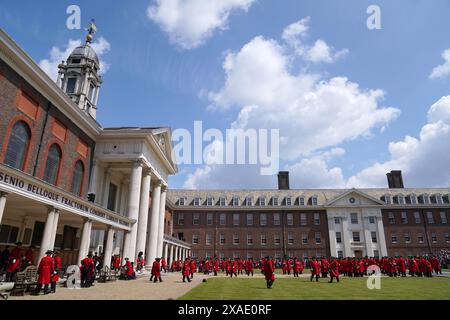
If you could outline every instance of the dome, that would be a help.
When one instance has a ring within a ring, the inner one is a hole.
[[[98,57],[96,53],[93,48],[90,45],[86,44],[85,45],[75,48],[69,57],[69,60],[75,58],[84,58],[95,61],[98,66],[100,65]]]

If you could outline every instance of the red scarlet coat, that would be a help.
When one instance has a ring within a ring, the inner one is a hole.
[[[216,259],[213,263],[213,270],[214,272],[218,272],[219,268],[219,261],[217,260]]]
[[[247,272],[252,272],[254,271],[254,267],[253,262],[252,262],[249,260],[248,259],[245,263],[245,268]]]
[[[196,264],[195,260],[191,260],[189,263],[190,272],[193,273],[196,271]]]
[[[158,261],[154,261],[153,263],[151,272],[152,276],[160,277],[161,273],[161,269],[160,262]]]
[[[21,260],[19,260],[21,259],[11,258],[7,267],[6,270],[7,273],[11,273],[16,271],[19,268]]]
[[[185,276],[189,276],[190,274],[190,267],[188,261],[184,261],[182,269],[182,275]]]
[[[133,267],[130,261],[126,261],[125,267],[126,271],[126,275],[128,276],[132,276],[134,272]]]
[[[51,281],[51,276],[54,271],[54,260],[51,256],[46,256],[41,259],[38,269],[39,276],[38,279],[38,283],[41,284],[49,284]]]
[[[266,280],[270,280],[274,281],[275,279],[275,273],[274,275],[275,267],[273,261],[269,260],[268,260],[264,262],[264,270],[265,278]]]
[[[145,259],[142,257],[143,258],[139,257],[138,257],[136,262],[138,266],[139,266],[143,267],[145,264]]]
[[[51,282],[58,282],[59,280],[59,276],[58,272],[61,267],[61,258],[59,256],[55,256],[54,258],[53,256],[54,262],[54,271],[55,271],[51,276]]]
[[[21,249],[17,247],[16,247],[11,251],[10,255],[10,259],[19,259],[19,261],[22,255],[21,252]]]
[[[32,249],[28,249],[25,254],[25,258],[29,261],[30,264],[33,264],[34,260],[33,251]]]
[[[311,271],[312,275],[319,275],[321,270],[320,262],[316,260],[315,260],[311,262]]]
[[[291,260],[289,258],[286,263],[286,270],[290,272],[291,272],[292,268],[291,264]]]
[[[397,259],[398,271],[404,273],[402,272],[406,272],[406,264],[404,258],[401,257]]]
[[[114,258],[113,265],[114,269],[119,269],[121,264],[121,260],[119,256],[115,256]]]
[[[161,258],[161,264],[162,268],[166,269],[167,264],[165,258]]]
[[[239,271],[243,270],[243,266],[244,264],[242,260],[239,260],[238,263],[238,269]]]
[[[91,274],[92,276],[95,272],[95,264],[93,259],[89,257],[87,257],[81,261],[81,265],[85,267]]]
[[[338,278],[339,276],[339,264],[337,260],[333,260],[330,264],[330,276],[333,278]]]

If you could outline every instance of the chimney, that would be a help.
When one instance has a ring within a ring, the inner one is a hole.
[[[288,190],[290,189],[289,182],[289,171],[280,171],[278,175],[278,189],[281,190]]]
[[[404,187],[404,185],[402,175],[402,171],[397,171],[392,171],[391,172],[387,174],[388,184],[390,189],[403,189]]]

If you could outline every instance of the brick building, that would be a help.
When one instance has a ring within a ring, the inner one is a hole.
[[[174,226],[173,235],[191,244],[193,255],[200,258],[209,257],[234,257],[258,259],[267,255],[280,258],[286,255],[292,257],[331,256],[348,257],[425,254],[436,253],[443,249],[450,249],[450,189],[404,189],[401,172],[393,171],[387,175],[390,188],[380,189],[290,190],[288,173],[279,173],[279,190],[171,190],[168,194],[168,205],[174,212]]]
[[[187,255],[188,245],[171,237],[171,212],[166,210],[165,202],[168,185],[168,176],[177,173],[177,167],[171,155],[171,130],[164,127],[140,128],[133,127],[119,128],[104,128],[96,121],[99,92],[103,80],[100,75],[100,62],[91,44],[92,39],[91,28],[84,44],[74,49],[66,61],[60,64],[56,83],[0,28],[0,249],[22,242],[24,251],[29,248],[35,251],[34,264],[49,249],[58,249],[62,258],[63,265],[76,264],[92,249],[109,257],[115,252],[134,261],[139,252],[144,252],[150,264],[156,256]]]

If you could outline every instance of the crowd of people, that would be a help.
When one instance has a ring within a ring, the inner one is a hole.
[[[298,277],[306,269],[310,269],[310,281],[318,281],[329,278],[329,282],[338,281],[341,275],[348,277],[362,277],[377,273],[392,277],[433,277],[433,274],[442,274],[442,267],[447,268],[450,256],[450,250],[443,250],[432,256],[389,257],[377,258],[373,257],[355,258],[328,258],[324,257],[307,259],[289,258],[278,260],[268,257],[255,261],[251,258],[247,259],[195,259],[191,257],[184,260],[172,260],[169,267],[165,258],[157,258],[152,262],[150,282],[162,282],[161,272],[181,272],[182,282],[191,282],[196,272],[216,276],[221,273],[230,278],[237,277],[244,274],[248,277],[253,277],[257,268],[265,277],[267,288],[272,288],[275,280],[275,271],[278,267],[284,275]],[[22,243],[18,242],[11,252],[7,246],[1,253],[0,270],[6,282],[14,282],[16,274],[34,263],[33,248],[22,249]],[[56,285],[59,280],[61,267],[61,259],[57,251],[48,251],[38,264],[38,284],[33,294],[39,294],[43,289],[45,294],[56,292]],[[127,258],[123,259],[118,255],[112,255],[109,265],[110,270],[119,275],[119,279],[126,280],[136,279],[136,273],[143,273],[146,265],[143,252],[139,252],[135,264]],[[81,288],[88,288],[93,286],[96,278],[103,268],[104,264],[104,256],[89,252],[87,256],[80,261],[80,272]]]

